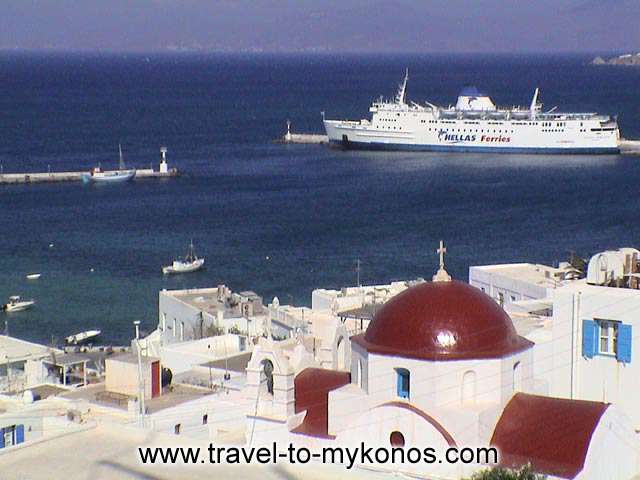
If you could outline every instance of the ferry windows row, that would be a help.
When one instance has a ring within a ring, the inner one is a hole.
[[[511,125],[524,126],[531,126],[552,127],[565,127],[567,126],[566,122],[512,122]],[[447,120],[421,120],[421,123],[439,124],[457,124],[457,121]],[[488,125],[504,125],[504,122],[487,122]],[[479,122],[469,121],[462,122],[466,125],[472,124],[474,125],[479,124]],[[580,125],[582,128],[583,124],[581,121]]]
[[[498,130],[492,129],[494,130],[488,129],[486,131],[483,129],[470,129],[469,128],[468,133],[505,133],[505,134],[510,133],[514,133],[514,130],[504,130],[504,131],[500,129]],[[458,129],[447,129],[446,128],[445,133],[454,132],[459,132],[462,130]],[[436,128],[429,128],[428,131],[438,131],[438,129]],[[467,133],[467,129],[463,129],[462,131],[463,133]]]

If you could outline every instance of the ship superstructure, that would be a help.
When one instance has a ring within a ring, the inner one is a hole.
[[[528,107],[514,106],[507,108],[498,107],[489,96],[472,86],[466,87],[460,93],[455,105],[444,107],[427,102],[423,104],[407,101],[408,70],[393,100],[386,100],[381,98],[373,102],[370,108],[371,118],[357,121],[322,119],[331,145],[352,149],[388,150],[460,151],[467,152],[609,154],[619,153],[620,134],[616,118],[596,113],[570,113],[557,111],[556,107],[544,112],[539,101],[539,89],[536,89]]]

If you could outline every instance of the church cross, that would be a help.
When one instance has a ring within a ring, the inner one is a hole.
[[[435,252],[439,254],[440,260],[440,269],[444,269],[445,264],[444,260],[444,256],[447,252],[447,250],[442,240],[440,240],[440,245],[438,249]]]
[[[447,252],[447,250],[444,244],[443,240],[440,240],[439,248],[435,252],[439,254],[439,258],[440,264],[439,269],[433,277],[432,280],[435,282],[451,282],[451,276],[446,272],[445,268],[445,264],[444,257]]]

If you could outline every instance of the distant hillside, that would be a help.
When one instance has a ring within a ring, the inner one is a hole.
[[[599,56],[593,59],[591,63],[593,65],[609,65],[640,66],[640,52],[635,54],[628,54],[622,55],[615,57],[606,60]]]

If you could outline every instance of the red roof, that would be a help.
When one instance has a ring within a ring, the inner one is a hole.
[[[293,432],[319,437],[332,438],[328,434],[328,396],[329,392],[350,383],[350,373],[346,372],[315,368],[307,368],[299,373],[294,379],[295,395],[295,412],[299,413],[306,410],[306,415],[302,424],[295,428]]]
[[[352,341],[373,353],[433,360],[448,360],[500,358],[529,348],[533,343],[518,335],[510,318],[500,306],[482,291],[463,282],[452,281],[448,282],[428,282],[409,288],[388,301],[376,315],[365,333],[352,337]]]
[[[592,435],[600,420],[609,405],[597,402],[562,399],[518,393],[509,402],[495,428],[491,442],[500,452],[500,463],[507,467],[519,467],[530,463],[537,472],[569,479],[574,478],[583,468]]]

